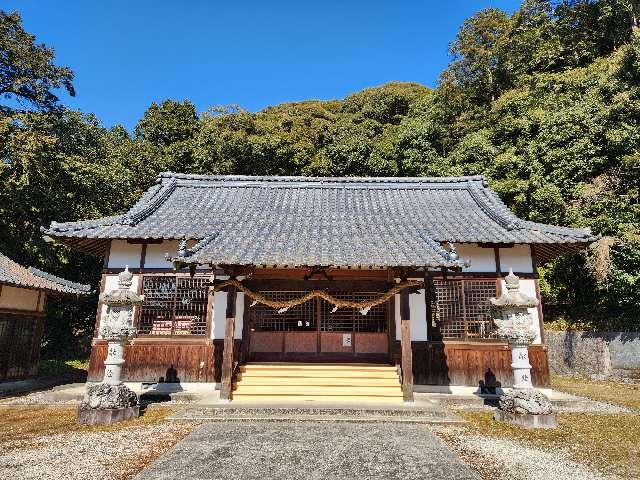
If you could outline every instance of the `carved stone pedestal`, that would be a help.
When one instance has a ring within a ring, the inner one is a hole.
[[[138,418],[140,414],[139,409],[141,407],[137,406],[132,407],[113,409],[84,409],[79,408],[77,418],[78,423],[91,425],[100,424],[109,424],[131,419]]]
[[[555,413],[542,415],[526,414],[517,414],[503,411],[498,409],[494,413],[493,418],[497,421],[502,421],[525,428],[534,429],[553,429],[558,427],[557,419]]]
[[[138,417],[139,411],[138,398],[136,394],[123,384],[115,385],[109,385],[105,383],[92,385],[88,388],[84,398],[78,409],[78,422],[84,424],[107,424]]]
[[[542,392],[532,388],[526,389],[515,389],[507,391],[499,397],[499,407],[494,413],[494,420],[506,422],[527,428],[554,428],[558,427],[556,415],[552,409],[552,404]]]

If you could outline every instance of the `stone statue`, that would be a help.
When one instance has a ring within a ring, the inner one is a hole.
[[[531,376],[531,366],[529,362],[528,347],[535,339],[537,334],[533,324],[534,320],[528,309],[538,306],[538,300],[521,292],[519,279],[511,270],[505,278],[506,290],[500,297],[490,299],[492,313],[499,337],[506,339],[511,349],[512,362],[511,366],[514,374],[514,388],[506,392],[500,396],[498,409],[494,415],[495,419],[508,421],[522,426],[536,428],[554,428],[557,424],[550,401],[542,392],[533,388]]]
[[[125,342],[135,336],[137,332],[133,323],[134,319],[134,307],[142,304],[144,297],[138,295],[130,290],[132,283],[133,276],[127,268],[118,275],[118,288],[108,293],[100,295],[100,302],[107,306],[107,312],[101,323],[99,331],[101,337],[108,342],[104,376],[102,383],[88,387],[85,397],[79,408],[78,419],[81,423],[109,423],[139,416],[138,396],[121,382],[121,376]]]

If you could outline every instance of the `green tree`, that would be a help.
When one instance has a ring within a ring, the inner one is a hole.
[[[69,68],[57,66],[53,63],[54,57],[54,50],[43,45],[35,43],[35,37],[23,29],[20,15],[16,12],[7,13],[0,10],[0,96],[8,102],[0,105],[0,113],[5,114],[16,110],[16,105],[24,105],[34,107],[39,110],[52,110],[60,107],[56,89],[63,88],[72,96],[76,94],[72,85],[73,73]]]

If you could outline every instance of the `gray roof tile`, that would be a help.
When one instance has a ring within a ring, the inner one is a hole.
[[[39,289],[61,293],[73,294],[78,295],[90,293],[91,289],[90,285],[81,284],[64,279],[32,267],[26,268],[17,263],[0,253],[0,284],[5,284],[20,287]]]
[[[51,237],[67,240],[77,238],[195,239],[200,242],[184,261],[218,264],[376,266],[454,266],[437,242],[474,242],[557,244],[586,244],[596,239],[588,229],[576,229],[533,223],[517,218],[488,186],[485,177],[345,178],[213,176],[162,173],[156,182],[128,212],[118,216],[80,222],[54,223],[44,232]]]

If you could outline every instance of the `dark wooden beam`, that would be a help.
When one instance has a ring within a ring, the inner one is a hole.
[[[110,255],[111,245],[111,241],[109,241],[106,246],[104,253],[103,266],[104,269],[108,268],[109,259]]]
[[[161,244],[166,240],[160,239],[127,239],[126,242],[130,244]]]
[[[482,248],[513,248],[515,244],[511,243],[490,242],[486,242],[482,243],[478,243],[478,246]]]
[[[235,324],[235,308],[237,291],[235,287],[230,287],[227,294],[227,300],[225,324],[225,331],[221,380],[220,400],[230,400],[233,380],[234,340]]]
[[[413,402],[413,378],[412,355],[411,337],[410,316],[409,293],[408,289],[404,289],[400,294],[401,339],[401,362],[402,384],[403,398],[405,402]]]
[[[429,341],[441,340],[442,337],[435,319],[434,303],[435,297],[435,285],[434,285],[432,272],[426,271],[424,276],[425,290],[425,302],[427,326],[427,337]]]
[[[320,290],[343,291],[347,292],[356,291],[379,292],[386,292],[393,285],[390,282],[377,280],[335,280],[331,281],[323,280],[297,280],[275,279],[251,279],[242,281],[244,286],[254,291],[305,290]]]
[[[542,306],[540,289],[539,284],[539,279],[534,280],[535,285],[535,289],[536,297],[538,301],[537,309],[538,315],[539,326],[541,341],[542,344],[546,344],[546,335],[544,327],[544,319]]]

